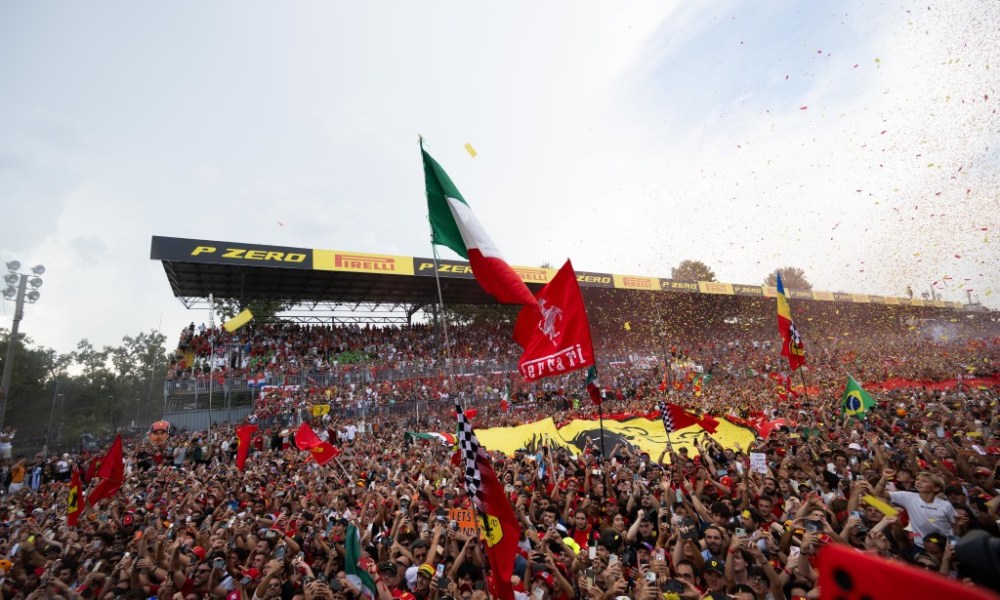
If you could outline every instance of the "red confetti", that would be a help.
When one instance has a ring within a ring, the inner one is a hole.
[[[880,135],[884,135],[887,131],[888,130],[882,130],[880,134]]]
[[[809,107],[805,106],[801,106],[799,110],[805,110]]]
[[[859,64],[855,64],[854,66],[853,64],[853,68],[858,68]]]
[[[961,257],[961,256],[957,254],[955,255],[954,255],[956,259],[960,259]]]

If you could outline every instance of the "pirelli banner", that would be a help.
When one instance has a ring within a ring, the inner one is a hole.
[[[153,236],[151,247],[151,259],[164,261],[308,270],[402,276],[434,277],[435,261],[430,258],[317,249]],[[677,280],[640,275],[629,275],[584,271],[576,271],[577,279],[581,287],[658,292],[674,292],[766,298],[776,298],[776,289],[768,286]],[[961,309],[962,303],[900,298],[833,292],[788,290],[790,297],[797,300]],[[475,279],[468,262],[454,260],[438,260],[436,270],[438,275],[444,278]],[[555,269],[511,265],[525,283],[539,286],[548,283],[555,275]]]

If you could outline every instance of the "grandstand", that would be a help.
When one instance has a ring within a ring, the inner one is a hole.
[[[175,296],[188,308],[205,307],[210,296],[235,299],[240,303],[255,299],[293,300],[298,306],[280,319],[309,326],[344,326],[405,327],[435,318],[438,298],[434,260],[426,258],[153,236],[150,257],[161,262]],[[630,354],[663,355],[678,344],[698,344],[697,340],[741,339],[749,343],[774,338],[774,289],[759,285],[674,280],[656,276],[577,271],[577,275],[590,318],[597,354],[602,361],[627,360]],[[964,311],[960,303],[833,292],[788,290],[801,331],[813,348],[862,323],[867,331],[905,331],[914,324],[948,323],[952,327],[980,327],[989,316]],[[166,382],[167,417],[177,419],[177,414],[217,406],[249,406],[258,388],[246,370],[233,369],[220,376]],[[341,369],[336,375],[300,369],[279,375],[282,383],[301,386],[310,380],[320,385],[426,377],[441,372],[441,364],[385,364],[362,370]],[[437,265],[444,305],[492,305],[496,302],[481,290],[466,262],[438,259]],[[516,349],[512,346],[489,361],[456,361],[450,367],[471,374],[515,371]],[[553,269],[513,266],[530,289],[538,290],[555,275]],[[193,365],[196,359],[192,348],[184,348],[184,364]]]

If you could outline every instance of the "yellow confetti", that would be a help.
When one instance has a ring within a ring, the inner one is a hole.
[[[477,152],[472,146],[470,143],[466,143],[464,147],[471,157],[474,158],[476,157],[478,153]]]
[[[624,329],[627,331],[631,331],[631,327],[630,322],[626,321],[624,324]]]

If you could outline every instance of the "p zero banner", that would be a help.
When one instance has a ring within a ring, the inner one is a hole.
[[[259,267],[405,276],[434,276],[434,260],[427,258],[220,241],[152,236],[150,259],[170,262]],[[577,281],[582,288],[613,288],[629,290],[678,292],[712,295],[730,295],[775,298],[777,290],[766,286],[675,280],[667,278],[582,271],[577,271]],[[790,297],[796,299],[904,306],[932,307],[962,310],[962,303],[876,296],[835,292],[788,290]],[[511,265],[513,269],[526,284],[543,285],[549,283],[557,272],[552,269]],[[475,279],[470,265],[464,261],[438,260],[438,273],[445,278]]]
[[[153,236],[151,247],[151,259],[164,261],[195,262],[225,265],[307,269],[313,269],[313,250],[300,248],[190,239]]]
[[[485,429],[477,429],[476,434],[481,443],[489,450],[501,451],[509,455],[533,442],[538,446],[548,443],[564,447],[576,454],[580,454],[586,446],[586,440],[590,439],[596,447],[600,448],[600,426],[597,420],[576,419],[558,428],[552,418],[517,426]],[[667,439],[662,421],[658,419],[652,420],[640,416],[619,420],[604,418],[606,452],[619,443],[645,451],[655,460],[665,448]],[[699,426],[695,425],[671,434],[670,439],[675,448],[687,447],[691,456],[698,454],[693,443],[702,436],[709,436],[726,448],[735,448],[737,444],[745,450],[752,444],[756,436],[751,429],[720,419],[715,434],[709,434]]]

